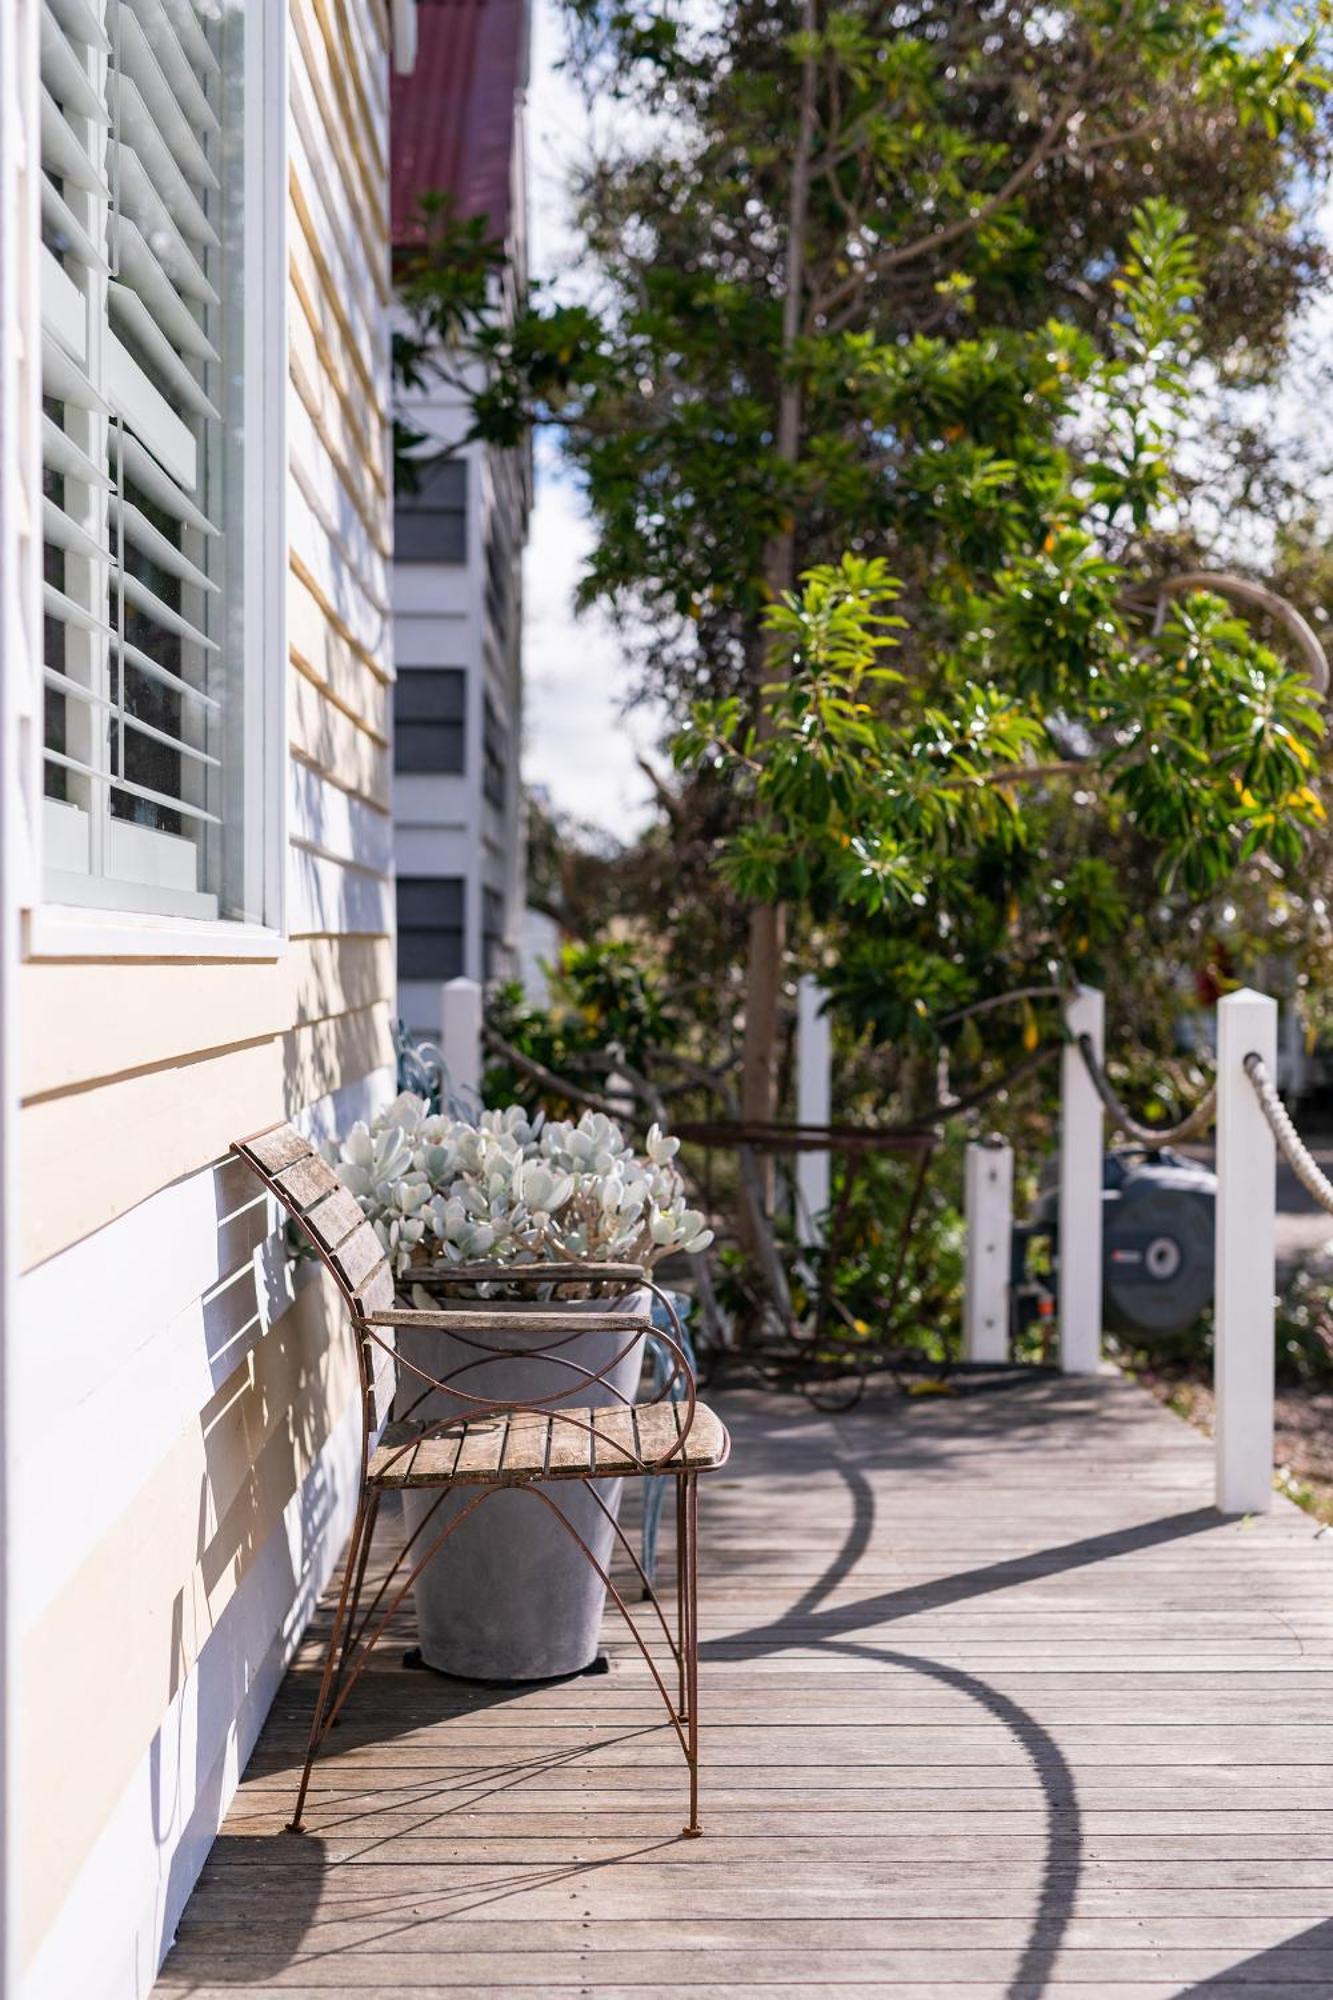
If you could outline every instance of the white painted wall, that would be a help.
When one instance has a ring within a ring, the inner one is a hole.
[[[367,180],[357,159],[387,158],[388,52],[379,0],[341,0],[337,10],[290,0],[289,71],[264,76],[289,113],[290,163],[273,161],[272,201],[286,213],[293,276],[288,321],[289,546],[273,550],[287,594],[290,659],[274,620],[274,756],[284,808],[271,862],[286,883],[285,934],[251,955],[183,932],[148,949],[130,924],[112,959],[91,944],[41,960],[41,911],[28,912],[28,960],[15,966],[19,913],[34,901],[15,751],[40,690],[39,564],[23,525],[41,516],[22,458],[24,412],[35,431],[40,405],[19,364],[41,351],[33,326],[36,190],[20,180],[36,159],[36,0],[0,6],[0,1344],[0,1895],[0,2000],[143,2000],[284,1670],[345,1539],[355,1496],[359,1414],[351,1339],[326,1290],[288,1264],[274,1211],[226,1150],[231,1138],[287,1114],[320,1135],[346,1126],[392,1094],[390,865],[387,388],[387,189]],[[24,1770],[16,1789],[5,1755],[13,1747]]]
[[[38,554],[32,539],[40,488],[36,433],[38,331],[34,282],[38,242],[36,0],[10,0],[0,8],[0,1129],[0,2000],[17,1995],[19,1890],[15,1769],[21,1720],[16,1669],[14,1451],[18,1430],[13,1382],[13,1345],[16,1333],[18,1064],[14,1035],[3,1028],[16,1018],[20,909],[29,866],[23,773],[31,766],[23,736],[31,720],[31,661],[40,630]]]
[[[60,1922],[49,1931],[25,1972],[22,2000],[71,2000],[71,1996],[142,1996],[149,1992],[292,1655],[350,1531],[359,1478],[360,1424],[356,1405],[349,1405],[299,1493],[294,1495],[195,1662],[98,1834],[63,1904]]]

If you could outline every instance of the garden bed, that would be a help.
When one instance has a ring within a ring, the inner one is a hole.
[[[1322,1522],[1333,1524],[1333,1387],[1300,1384],[1277,1389],[1275,1404],[1275,1459],[1279,1489]],[[1214,1398],[1211,1382],[1185,1365],[1160,1367],[1126,1366],[1126,1371],[1161,1402],[1210,1436],[1213,1428]]]

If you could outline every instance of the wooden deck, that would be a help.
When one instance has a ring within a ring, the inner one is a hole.
[[[1061,2000],[1310,2000],[1333,1993],[1333,1541],[1285,1501],[1265,1520],[1225,1523],[1211,1512],[1208,1443],[1119,1377],[905,1403],[885,1397],[832,1420],[791,1401],[735,1394],[721,1403],[737,1439],[730,1467],[702,1484],[704,1840],[680,1841],[683,1772],[642,1666],[608,1626],[611,1675],[518,1694],[470,1691],[401,1668],[397,1649],[364,1684],[316,1779],[307,1837],[283,1833],[312,1696],[312,1643],[290,1675],[155,1991],[212,2000],[248,1995],[629,2000]]]

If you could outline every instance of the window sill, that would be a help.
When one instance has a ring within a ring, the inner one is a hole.
[[[25,915],[25,958],[201,959],[275,961],[283,955],[287,941],[281,932],[265,926],[232,921],[187,919],[46,903]]]

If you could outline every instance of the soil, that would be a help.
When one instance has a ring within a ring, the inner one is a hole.
[[[1278,1486],[1294,1501],[1323,1522],[1333,1524],[1333,1388],[1294,1387],[1277,1389],[1275,1404],[1275,1452]],[[1214,1410],[1212,1385],[1181,1370],[1132,1368],[1126,1370],[1164,1404],[1211,1436]]]
[[[1324,1522],[1333,1524],[1333,1388],[1304,1385],[1277,1389],[1275,1404],[1275,1455],[1278,1483],[1290,1498]],[[1333,1219],[1315,1203],[1279,1156],[1277,1176],[1276,1260],[1280,1287],[1301,1269],[1326,1279],[1333,1294]],[[1121,1365],[1163,1403],[1211,1436],[1214,1401],[1209,1375],[1186,1364],[1147,1365],[1122,1359]],[[1333,1107],[1326,1098],[1298,1112],[1302,1133],[1321,1168],[1333,1179]],[[1211,1166],[1215,1162],[1209,1147],[1189,1147],[1189,1152]]]

